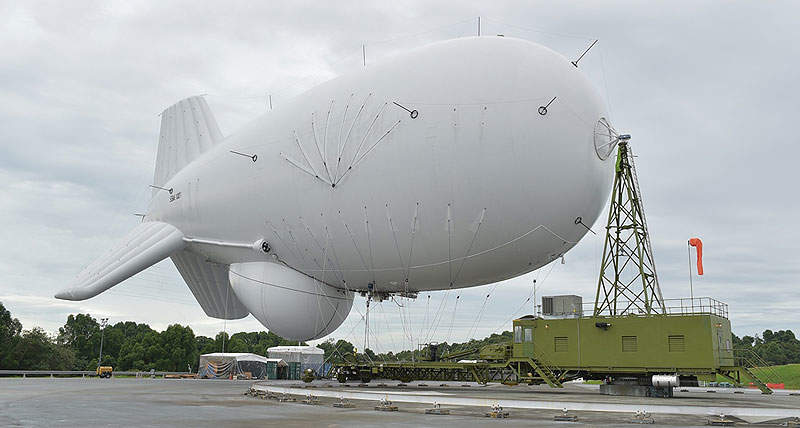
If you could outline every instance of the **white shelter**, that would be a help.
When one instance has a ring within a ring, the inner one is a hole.
[[[198,375],[203,378],[232,378],[245,373],[250,373],[252,377],[258,379],[275,378],[275,367],[286,366],[285,362],[250,353],[212,353],[201,355],[199,360]]]
[[[301,370],[304,371],[309,368],[313,369],[320,376],[324,359],[324,350],[315,346],[275,346],[267,349],[270,358],[279,358],[289,363],[298,361],[301,365]]]

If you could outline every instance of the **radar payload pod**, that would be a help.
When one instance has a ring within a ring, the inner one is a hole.
[[[204,98],[191,96],[162,112],[152,200],[142,222],[111,251],[86,268],[57,298],[71,300],[89,299],[169,256],[208,317],[236,319],[252,314],[268,329],[288,339],[307,340],[325,336],[341,325],[351,309],[355,292],[384,296],[483,285],[528,273],[561,256],[578,242],[598,216],[610,192],[616,139],[600,97],[580,71],[561,55],[534,43],[505,37],[470,37],[432,44],[322,84],[284,106],[264,114],[234,134],[223,137]]]

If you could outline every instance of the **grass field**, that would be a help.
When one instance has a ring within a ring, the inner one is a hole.
[[[789,365],[772,366],[767,369],[755,368],[751,370],[758,376],[770,382],[785,383],[786,389],[800,389],[800,364],[787,364]],[[776,377],[779,379],[772,379]]]
[[[800,389],[800,364],[789,364],[787,365],[771,366],[767,368],[752,368],[751,371],[764,381],[768,383],[784,383],[786,389]],[[718,376],[718,382],[727,382],[727,379]]]

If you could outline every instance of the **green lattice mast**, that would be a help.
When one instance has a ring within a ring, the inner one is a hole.
[[[604,315],[645,314],[662,314],[666,312],[656,273],[652,250],[632,155],[628,146],[629,135],[620,135],[615,137],[618,143],[615,173],[608,218],[604,248],[594,309],[594,316]]]

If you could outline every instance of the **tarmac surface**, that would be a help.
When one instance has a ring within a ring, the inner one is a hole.
[[[663,411],[650,412],[656,426],[705,426],[718,409],[746,409],[749,416],[727,417],[741,425],[749,422],[777,426],[795,416],[800,417],[800,397],[784,391],[768,396],[749,390],[737,395],[729,388],[689,388],[684,393],[678,388],[673,399],[608,396],[600,395],[595,385],[568,384],[564,389],[555,390],[545,386],[480,386],[476,384],[415,382],[403,387],[392,381],[374,381],[368,385],[348,384],[317,380],[310,384],[294,381],[268,381],[264,382],[213,380],[58,378],[0,378],[0,426],[88,426],[187,426],[210,427],[269,426],[441,426],[446,427],[485,426],[553,426],[559,424],[594,426],[627,426],[634,418],[634,409],[654,409]],[[290,392],[297,402],[287,403],[246,395],[252,386],[257,389]],[[510,414],[509,419],[491,419],[483,416],[493,402],[500,402]],[[382,397],[392,400],[398,411],[381,413],[373,408]],[[579,417],[577,422],[553,422],[562,407],[570,407],[569,414]],[[440,402],[451,415],[425,415],[425,409],[431,408],[434,401]],[[352,396],[353,408],[333,408],[340,396]],[[320,400],[318,406],[299,403],[309,392]]]

